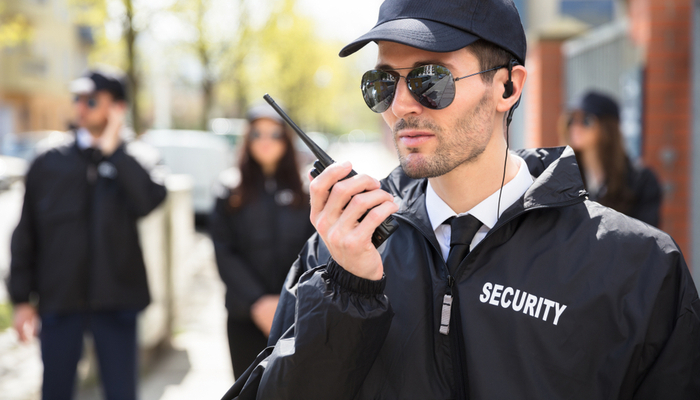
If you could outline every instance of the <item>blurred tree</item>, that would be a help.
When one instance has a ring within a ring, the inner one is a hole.
[[[32,31],[28,21],[24,15],[11,13],[7,11],[7,4],[9,0],[0,0],[0,48],[13,47],[25,43],[30,40]]]
[[[269,92],[274,98],[283,101],[289,114],[301,125],[307,128],[331,133],[343,133],[362,125],[372,127],[377,126],[376,119],[367,113],[358,91],[359,72],[354,69],[354,65],[338,57],[337,52],[343,45],[317,37],[314,20],[295,12],[295,0],[279,0],[273,10],[264,26],[256,34],[257,42],[253,53],[248,58],[250,88],[256,91],[250,95],[254,99],[260,99],[265,92]]]
[[[211,22],[210,14],[220,12],[212,0],[182,0],[173,4],[172,11],[176,13],[178,17],[192,27],[195,33],[195,39],[188,44],[189,50],[195,54],[201,65],[203,71],[201,80],[202,106],[199,128],[206,129],[215,105],[216,91],[223,80],[232,85],[238,96],[235,102],[241,106],[236,108],[238,113],[245,106],[246,100],[245,96],[239,96],[246,91],[238,89],[246,84],[240,77],[251,36],[250,17],[246,0],[235,0],[235,10],[227,20],[228,30],[216,29],[217,24]]]

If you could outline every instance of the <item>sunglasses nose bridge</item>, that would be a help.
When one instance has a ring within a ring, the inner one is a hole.
[[[392,108],[395,115],[402,117],[403,115],[420,112],[422,107],[419,101],[419,96],[412,90],[410,79],[405,76],[399,75],[397,73],[397,81],[394,90],[394,94],[390,108]],[[399,83],[402,77],[405,83],[405,84]]]

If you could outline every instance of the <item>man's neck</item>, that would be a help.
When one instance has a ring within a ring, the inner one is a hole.
[[[437,195],[458,214],[466,212],[500,189],[501,185],[509,182],[517,175],[518,166],[515,160],[509,156],[506,165],[505,181],[503,181],[504,165],[506,148],[504,143],[503,146],[489,146],[477,159],[459,166],[447,174],[434,178],[430,178],[430,182]]]

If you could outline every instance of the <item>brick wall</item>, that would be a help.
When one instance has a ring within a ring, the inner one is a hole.
[[[692,144],[691,129],[691,59],[692,3],[686,0],[632,0],[631,8],[643,8],[640,12],[630,14],[634,20],[636,14],[642,17],[631,25],[647,32],[642,39],[646,52],[646,68],[644,82],[645,87],[643,132],[643,161],[656,171],[664,189],[661,229],[669,233],[677,241],[687,261],[691,259],[690,237],[691,155]]]
[[[537,42],[530,44],[526,64],[528,72],[527,112],[525,126],[526,135],[525,147],[529,148],[536,147],[550,147],[560,145],[557,129],[557,122],[563,110],[563,98],[564,84],[563,59],[561,51],[563,40],[555,39],[542,39]]]

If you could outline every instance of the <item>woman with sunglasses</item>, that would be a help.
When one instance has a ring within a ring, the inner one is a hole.
[[[249,129],[245,135],[239,162],[240,178],[237,184],[225,191],[217,201],[210,220],[210,231],[214,245],[219,273],[227,288],[226,305],[228,312],[227,330],[234,375],[238,378],[265,347],[281,290],[288,271],[306,241],[315,232],[309,220],[309,197],[303,190],[290,133],[281,119],[269,105],[262,104],[251,108],[248,112]]]
[[[658,227],[660,222],[659,214],[662,195],[659,184],[652,171],[632,162],[626,154],[620,127],[619,109],[615,101],[607,95],[592,91],[586,93],[576,101],[562,121],[565,142],[572,147],[575,152],[580,171],[590,199],[654,226]]]

